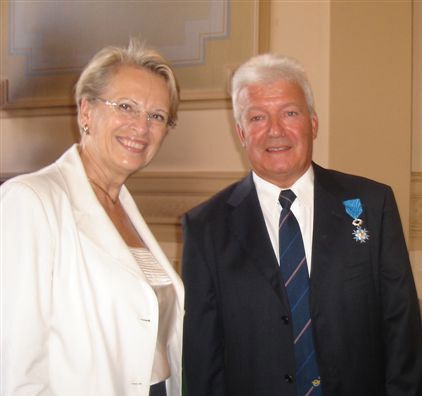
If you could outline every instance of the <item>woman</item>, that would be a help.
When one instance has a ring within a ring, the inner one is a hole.
[[[174,125],[179,101],[178,85],[171,69],[159,54],[142,46],[138,41],[132,39],[127,48],[107,47],[96,54],[82,73],[76,86],[76,98],[82,139],[53,164],[37,172],[12,179],[4,184],[1,191],[2,339],[2,395],[48,395],[68,396],[181,395],[181,353],[184,286],[149,230],[124,184],[129,176],[147,165],[156,154],[170,127]]]

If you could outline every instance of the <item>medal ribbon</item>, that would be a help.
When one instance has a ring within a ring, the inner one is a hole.
[[[363,210],[362,204],[360,200],[361,199],[351,199],[353,200],[349,200],[343,201],[347,214],[354,219],[358,219],[361,214],[362,214]]]

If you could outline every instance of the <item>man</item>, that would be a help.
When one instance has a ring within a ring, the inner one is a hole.
[[[184,348],[184,364],[188,396],[291,396],[314,395],[335,396],[412,396],[422,395],[422,333],[416,293],[395,199],[389,187],[367,179],[324,169],[312,162],[313,140],[317,137],[318,121],[314,108],[312,91],[301,66],[293,59],[268,54],[254,57],[237,69],[232,80],[232,100],[237,132],[251,164],[252,173],[185,215],[183,273],[186,290],[186,306]]]

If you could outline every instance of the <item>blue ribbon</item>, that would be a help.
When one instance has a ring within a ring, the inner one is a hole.
[[[350,200],[347,200],[343,201],[344,206],[346,211],[348,215],[355,219],[359,218],[363,211],[362,203],[361,203],[360,199],[354,199]]]

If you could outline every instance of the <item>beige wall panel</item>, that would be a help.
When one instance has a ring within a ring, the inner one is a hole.
[[[50,163],[56,159],[72,144],[79,139],[79,133],[76,124],[75,116],[59,116],[55,117],[38,117],[4,118],[0,118],[0,176],[3,177],[8,174],[24,173],[36,170]]]
[[[411,201],[410,234],[411,238],[410,243],[411,256],[413,271],[417,285],[420,297],[422,298],[422,172],[417,173],[412,173],[411,194]]]
[[[147,171],[163,171],[167,170],[176,171],[214,171],[218,172],[223,171],[229,172],[238,171],[244,171],[248,166],[246,161],[243,157],[242,149],[235,134],[231,110],[225,109],[215,110],[185,111],[179,112],[179,119],[177,128],[171,131],[159,153],[149,167]]]
[[[225,109],[217,110],[185,111],[179,112],[179,121],[176,129],[171,130],[159,153],[146,170],[150,171],[212,171],[241,172],[246,170],[248,166],[244,159],[233,128],[231,110]],[[80,139],[76,124],[76,116],[68,116],[0,118],[0,169],[1,175],[34,171],[56,159],[67,147]]]
[[[332,2],[331,8],[330,99],[330,165],[340,170],[361,175],[387,183],[393,187],[399,206],[405,233],[408,234],[409,220],[411,130],[411,83],[412,5],[410,1],[394,2],[372,1],[350,1],[348,2]]]
[[[419,298],[421,307],[422,310],[422,265],[419,263],[422,263],[422,250],[418,250],[420,251],[411,251],[410,253],[410,257],[412,264],[412,268],[413,274],[415,281]]]
[[[329,51],[330,1],[315,1],[311,2],[299,1],[295,2],[287,1],[273,1],[271,7],[271,30],[270,51],[279,53],[296,58],[305,66],[314,91],[317,112],[319,117],[319,134],[314,147],[314,160],[324,166],[329,166],[329,154],[328,150],[329,134]]]

